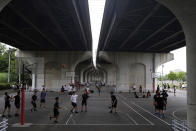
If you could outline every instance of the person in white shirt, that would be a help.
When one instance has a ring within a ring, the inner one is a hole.
[[[68,94],[71,95],[72,95],[72,86],[68,85]]]
[[[72,108],[71,112],[79,113],[77,111],[77,100],[78,96],[77,93],[76,95],[74,91],[71,96],[71,103],[73,108]]]
[[[134,92],[136,89],[136,85],[134,83],[133,88]]]

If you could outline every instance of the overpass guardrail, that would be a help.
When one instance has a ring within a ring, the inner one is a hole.
[[[8,119],[3,119],[0,123],[0,131],[6,131],[6,130],[8,127]]]
[[[186,120],[178,120],[174,119],[173,121],[172,119],[172,127],[174,131],[194,131],[190,128],[189,128]]]

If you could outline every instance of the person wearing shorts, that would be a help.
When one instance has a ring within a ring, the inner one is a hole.
[[[31,108],[31,112],[36,111],[37,111],[37,103],[36,105],[37,99],[37,91],[34,91],[34,95],[32,96],[31,103],[33,107]]]
[[[117,110],[117,99],[113,92],[109,93],[111,94],[111,104],[112,104],[110,113],[114,112],[113,111],[114,108],[115,112],[116,113],[117,113],[116,108]]]
[[[159,111],[157,101],[159,94],[160,96],[159,90],[157,90],[156,93],[153,98],[153,103],[155,110],[155,115],[158,115],[159,113]]]
[[[18,91],[16,96],[14,96],[14,101],[15,99],[14,103],[16,108],[15,116],[19,116],[18,111],[19,113],[20,105],[20,91]]]
[[[42,104],[45,109],[46,96],[46,92],[44,87],[40,95],[40,107],[42,107]]]
[[[74,94],[76,93],[74,91],[73,94],[71,96],[71,103],[73,108],[72,108],[71,112],[79,113],[77,111],[77,99],[78,95]]]
[[[160,118],[164,118],[164,111],[163,113],[164,107],[164,103],[165,105],[164,99],[162,95],[161,96],[159,92],[157,99],[157,107],[159,111],[159,116]]]
[[[11,111],[11,106],[10,102],[12,98],[9,96],[7,92],[5,92],[5,98],[4,96],[5,104],[4,109],[2,115],[2,117],[5,117],[5,115],[4,115],[7,109],[8,109],[8,117],[11,117],[10,113]]]
[[[85,106],[85,112],[87,112],[87,103],[88,95],[86,91],[82,94],[82,107],[81,112],[83,112],[83,106]]]
[[[55,118],[55,121],[53,122],[58,123],[59,113],[60,115],[59,109],[62,107],[59,107],[59,97],[56,97],[55,100],[54,108],[53,109],[53,113],[54,113],[53,117],[51,116],[50,115],[50,120],[53,118]]]

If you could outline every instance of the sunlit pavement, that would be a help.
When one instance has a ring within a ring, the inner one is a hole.
[[[16,127],[18,122],[20,122],[20,118],[13,117],[9,119],[9,131],[32,131],[42,131],[65,130],[71,131],[78,130],[82,131],[85,130],[91,130],[95,131],[102,130],[110,130],[114,131],[121,130],[143,130],[147,131],[156,130],[161,130],[166,131],[171,130],[172,119],[186,119],[186,97],[181,95],[177,93],[175,97],[173,93],[169,93],[167,109],[165,113],[166,117],[162,119],[154,115],[154,109],[152,105],[152,98],[134,98],[132,93],[122,93],[117,95],[118,101],[118,113],[109,113],[110,99],[110,93],[111,89],[105,87],[102,91],[101,96],[98,96],[97,90],[95,89],[95,93],[91,94],[91,95],[88,101],[88,112],[81,112],[77,114],[70,114],[70,105],[69,96],[65,95],[59,95],[59,93],[49,92],[47,96],[47,109],[41,109],[39,107],[37,112],[30,112],[31,105],[30,103],[31,93],[27,93],[26,98],[26,102],[25,123],[27,123],[27,127]],[[54,100],[56,96],[60,96],[60,105],[63,107],[60,111],[60,116],[59,123],[55,124],[54,122],[49,120],[49,116],[52,115]],[[79,111],[81,108],[81,103],[79,100],[78,105]],[[12,111],[14,114],[14,106],[12,102]],[[2,104],[3,97],[1,97],[1,102]],[[3,106],[1,106],[2,111]]]

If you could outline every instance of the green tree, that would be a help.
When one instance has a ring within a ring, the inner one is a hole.
[[[0,43],[0,73],[7,73],[8,71],[8,65],[9,59],[8,61],[9,57],[8,50],[7,51],[6,46]],[[16,81],[18,76],[17,77],[15,65],[16,63],[15,52],[12,52],[11,59],[10,69],[11,73],[10,71],[11,75],[11,81]]]
[[[1,54],[0,57],[0,72],[7,72],[8,70],[8,54],[9,53],[5,52]]]
[[[173,85],[173,81],[176,80],[177,80],[177,76],[175,72],[171,71],[170,72],[168,75],[168,80],[171,80],[172,82]]]
[[[159,76],[158,79],[160,81],[164,81],[168,80],[168,75],[163,75],[165,76]]]
[[[1,54],[5,53],[6,49],[6,46],[0,43],[0,54]]]
[[[181,71],[176,74],[178,82],[179,81],[184,81],[182,82],[186,81],[186,72],[182,71]]]

